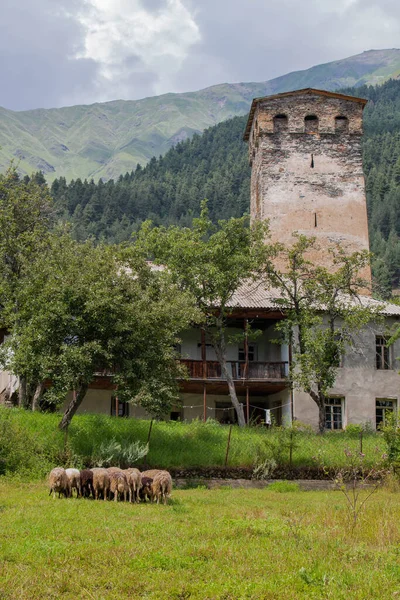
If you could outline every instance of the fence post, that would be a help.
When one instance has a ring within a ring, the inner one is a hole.
[[[360,454],[364,453],[363,452],[363,431],[361,428],[360,433]]]
[[[225,461],[225,468],[227,467],[229,451],[230,447],[231,434],[232,430],[232,425],[230,425],[228,437],[226,452]]]
[[[152,419],[149,427],[147,439],[146,445],[148,446],[149,444],[150,439],[152,430],[153,423],[153,419]],[[147,469],[148,463],[147,456],[148,458],[148,452],[144,460],[145,469]]]

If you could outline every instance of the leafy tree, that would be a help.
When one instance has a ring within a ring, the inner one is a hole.
[[[291,248],[281,247],[278,255],[283,266],[281,270],[269,263],[264,271],[264,280],[267,287],[272,287],[286,316],[277,326],[292,347],[292,359],[290,373],[291,380],[296,387],[305,391],[317,405],[319,413],[319,429],[322,433],[325,428],[325,406],[329,391],[334,385],[341,358],[353,343],[353,334],[378,315],[379,305],[374,309],[368,304],[361,302],[359,295],[365,292],[366,282],[360,277],[360,273],[369,263],[369,254],[365,252],[357,252],[349,256],[339,249],[332,251],[333,269],[315,266],[310,258],[310,254],[316,247],[316,239],[297,234],[295,242]]]
[[[232,296],[239,288],[255,271],[258,264],[268,262],[273,249],[264,242],[268,224],[259,222],[249,228],[248,217],[221,220],[214,226],[208,214],[207,201],[203,201],[200,218],[194,218],[192,228],[174,226],[154,228],[150,222],[146,222],[138,232],[138,244],[154,256],[156,263],[166,265],[174,280],[180,289],[190,293],[195,299],[200,314],[198,320],[215,352],[228,386],[230,398],[237,415],[239,426],[245,426],[245,419],[242,405],[238,401],[234,381],[227,365],[226,351],[228,339],[227,320],[232,311]]]
[[[3,360],[16,375],[22,374],[44,385],[45,381],[52,383],[45,398],[60,406],[70,389],[75,392],[67,405],[59,427],[66,429],[97,374],[108,374],[117,389],[120,400],[141,402],[155,417],[163,414],[178,396],[176,377],[180,373],[173,346],[178,342],[177,334],[196,314],[189,295],[178,291],[166,273],[152,273],[144,261],[133,253],[116,247],[94,246],[90,241],[80,245],[66,234],[51,236],[49,250],[26,268],[29,274],[18,292],[18,312],[14,318],[11,310],[9,316],[12,326],[12,335],[7,343],[1,347]]]
[[[0,177],[0,326],[6,330],[10,330],[11,326],[18,318],[18,301],[19,289],[24,283],[25,272],[24,265],[35,260],[45,249],[48,242],[49,226],[52,208],[52,201],[49,195],[47,188],[39,174],[31,178],[27,177],[21,182],[15,169],[12,165],[5,175]],[[19,405],[25,405],[27,388],[26,384],[25,372],[20,372]]]

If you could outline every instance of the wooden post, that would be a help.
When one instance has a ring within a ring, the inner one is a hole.
[[[204,383],[203,386],[203,421],[206,422],[207,418],[207,398],[206,383]]]
[[[115,398],[115,416],[118,417],[119,415],[119,400],[117,395]]]
[[[247,421],[247,425],[249,425],[250,412],[249,397],[249,388],[250,387],[246,386],[246,405]]]
[[[229,451],[230,447],[231,434],[232,430],[232,425],[230,425],[228,437],[226,453],[225,460],[225,468],[227,467]]]
[[[205,335],[205,331],[203,327],[201,329],[201,358],[203,367],[202,370],[203,379],[205,380],[207,377],[207,369],[206,352]]]
[[[246,317],[244,320],[244,326],[245,334],[244,341],[245,361],[244,377],[248,380],[249,370],[249,354],[248,349],[249,351],[248,344],[248,330],[247,332],[248,324],[248,320]]]

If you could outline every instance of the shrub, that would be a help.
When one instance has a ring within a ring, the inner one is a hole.
[[[143,445],[139,442],[135,442],[125,445],[121,444],[114,438],[101,444],[98,448],[93,458],[93,462],[96,466],[101,467],[117,466],[122,467],[129,467],[135,465],[140,460],[146,456],[148,452],[148,445]]]

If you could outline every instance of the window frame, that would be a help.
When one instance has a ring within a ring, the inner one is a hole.
[[[387,345],[387,337],[381,334],[375,334],[375,366],[376,370],[385,371],[392,370],[393,366],[392,347]]]
[[[325,403],[325,429],[331,431],[342,431],[344,428],[344,412],[345,396],[332,396],[327,399]],[[340,408],[340,421],[334,418],[339,413],[333,409]],[[334,423],[339,423],[341,427],[336,427]],[[328,416],[328,411],[330,414],[330,419]]]
[[[375,427],[377,431],[382,422],[384,427],[386,418],[386,412],[390,412],[393,414],[397,414],[397,398],[386,398],[380,397],[375,399]],[[378,406],[378,403],[387,403],[392,405],[390,406]],[[378,411],[382,411],[382,412],[378,422]]]

